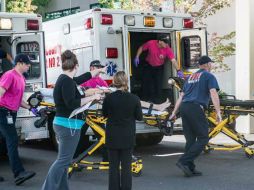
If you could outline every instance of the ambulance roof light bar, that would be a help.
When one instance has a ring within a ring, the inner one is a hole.
[[[131,15],[125,15],[124,18],[124,23],[129,26],[135,26],[135,17]]]
[[[104,25],[112,25],[113,23],[113,16],[110,14],[101,14],[101,24]]]
[[[154,27],[155,25],[155,17],[151,16],[144,16],[144,26],[149,27]]]
[[[27,19],[26,24],[26,30],[39,30],[39,20],[29,19]]]
[[[184,18],[183,21],[183,28],[193,28],[193,24],[194,26],[193,21],[191,18],[190,18]]]
[[[12,19],[10,18],[0,18],[0,30],[12,30]]]

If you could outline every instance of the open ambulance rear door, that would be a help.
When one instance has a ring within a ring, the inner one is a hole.
[[[198,61],[199,57],[203,55],[207,55],[207,33],[205,28],[200,28],[196,29],[189,29],[178,31],[175,32],[176,38],[177,59],[178,63],[185,74],[189,74],[193,72],[198,69]]]
[[[24,95],[24,100],[26,100],[32,93],[40,88],[44,87],[46,86],[45,67],[45,62],[44,41],[44,36],[43,32],[38,32],[34,33],[20,33],[13,35],[12,40],[12,53],[14,57],[18,54],[23,53],[23,54],[27,54],[32,62],[32,64],[29,70],[25,75],[26,81],[26,87]],[[20,109],[19,114],[19,116],[25,117],[30,116],[34,116],[28,110],[24,109]]]

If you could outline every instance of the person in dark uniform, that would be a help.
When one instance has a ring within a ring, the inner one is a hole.
[[[208,122],[206,117],[204,111],[208,106],[209,101],[210,97],[216,111],[217,117],[217,122],[221,122],[220,104],[219,97],[217,91],[219,88],[218,83],[214,75],[210,73],[212,60],[207,56],[202,56],[199,60],[199,70],[195,73],[189,76],[185,82],[183,89],[172,113],[170,119],[174,118],[179,107],[180,107],[180,114],[182,119],[183,131],[186,139],[185,152],[181,157],[176,164],[184,173],[188,177],[195,176],[199,176],[203,174],[196,170],[195,167],[194,161],[200,154],[203,151],[209,140],[208,137]]]
[[[131,190],[132,186],[131,164],[132,158],[132,151],[135,144],[136,120],[142,120],[142,115],[141,104],[139,98],[135,95],[128,92],[128,79],[126,75],[123,71],[118,71],[113,78],[113,84],[117,89],[116,91],[106,96],[103,103],[102,110],[104,116],[108,118],[106,126],[106,147],[108,148],[109,162],[109,181],[108,190]]]

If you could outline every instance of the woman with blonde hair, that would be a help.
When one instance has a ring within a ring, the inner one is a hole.
[[[128,79],[124,71],[118,71],[113,78],[113,84],[117,89],[116,91],[106,96],[104,100],[102,110],[104,116],[108,118],[106,126],[106,147],[108,148],[109,162],[109,181],[108,190],[131,190],[132,184],[131,166],[132,156],[132,151],[135,144],[136,120],[142,120],[142,113],[140,100],[137,96],[132,94],[128,92]]]

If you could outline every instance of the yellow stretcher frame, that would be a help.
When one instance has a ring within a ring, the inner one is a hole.
[[[238,144],[220,144],[208,143],[204,150],[205,153],[209,153],[211,150],[226,151],[233,151],[241,149],[243,149],[247,158],[252,158],[254,154],[254,149],[250,147],[254,144],[254,142],[253,141],[249,141],[241,134],[236,131],[233,126],[236,121],[237,118],[241,115],[245,115],[249,114],[254,113],[254,109],[247,109],[239,107],[231,106],[221,106],[221,108],[223,119],[220,123],[217,123],[215,117],[215,113],[214,111],[210,112],[207,113],[209,123],[213,126],[210,129],[209,136],[209,140],[216,137],[218,134],[222,133],[237,143]]]

